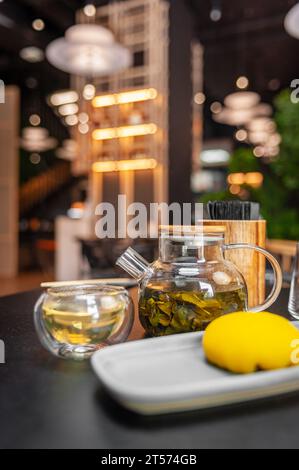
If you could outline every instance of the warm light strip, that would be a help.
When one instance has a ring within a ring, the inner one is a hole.
[[[130,91],[113,94],[97,96],[93,99],[92,103],[95,108],[112,106],[114,105],[131,103],[155,99],[157,96],[157,90],[153,88],[136,90]]]
[[[127,160],[113,161],[109,161],[95,162],[92,166],[92,170],[95,172],[111,172],[118,171],[139,170],[154,169],[157,165],[157,161],[152,158],[144,158],[146,159]]]
[[[229,184],[234,185],[238,185],[247,184],[251,186],[257,185],[261,185],[263,181],[263,177],[262,173],[258,172],[249,172],[247,173],[232,173],[228,175],[227,180]]]
[[[96,129],[93,131],[92,136],[94,140],[105,140],[117,138],[121,138],[139,136],[151,134],[155,134],[157,131],[157,126],[152,123],[144,124],[128,126],[124,126],[116,128],[112,128]]]

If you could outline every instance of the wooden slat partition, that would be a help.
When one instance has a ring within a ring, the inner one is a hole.
[[[20,213],[22,214],[44,199],[52,193],[60,188],[63,184],[67,183],[71,176],[70,170],[70,166],[68,162],[59,162],[59,163],[43,173],[33,178],[24,184],[20,189]]]
[[[7,86],[5,89],[5,102],[0,103],[0,205],[0,276],[9,278],[16,276],[18,269],[18,143],[19,121],[19,89],[15,86]]]

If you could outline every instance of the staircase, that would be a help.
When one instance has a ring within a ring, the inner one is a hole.
[[[20,214],[22,215],[27,212],[36,205],[58,190],[64,185],[69,182],[72,176],[71,174],[69,162],[61,161],[51,168],[37,176],[31,179],[21,186],[19,193],[19,206]]]

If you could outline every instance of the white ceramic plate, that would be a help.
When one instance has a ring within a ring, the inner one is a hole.
[[[207,408],[247,401],[288,393],[299,389],[299,367],[293,367],[272,371],[261,371],[251,374],[233,374],[208,364],[205,358],[201,344],[203,333],[185,333],[166,337],[141,340],[108,347],[97,352],[93,355],[91,360],[93,369],[105,387],[117,401],[127,408],[141,414],[158,414]],[[298,328],[299,322],[295,322]]]

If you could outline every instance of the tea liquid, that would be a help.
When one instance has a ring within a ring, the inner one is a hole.
[[[145,289],[139,303],[139,314],[141,322],[147,333],[154,336],[161,336],[170,334],[187,332],[204,330],[209,323],[216,318],[224,314],[236,311],[242,311],[247,309],[246,301],[247,297],[246,288],[237,286],[228,290],[219,291],[215,293],[213,297],[208,297],[206,292],[197,292],[185,290],[163,290],[148,286]]]
[[[78,344],[98,344],[107,339],[114,334],[123,323],[124,314],[124,309],[114,311],[107,313],[94,313],[83,311],[76,312],[61,310],[51,307],[46,306],[43,310],[44,319],[47,330],[56,340],[63,343]]]

